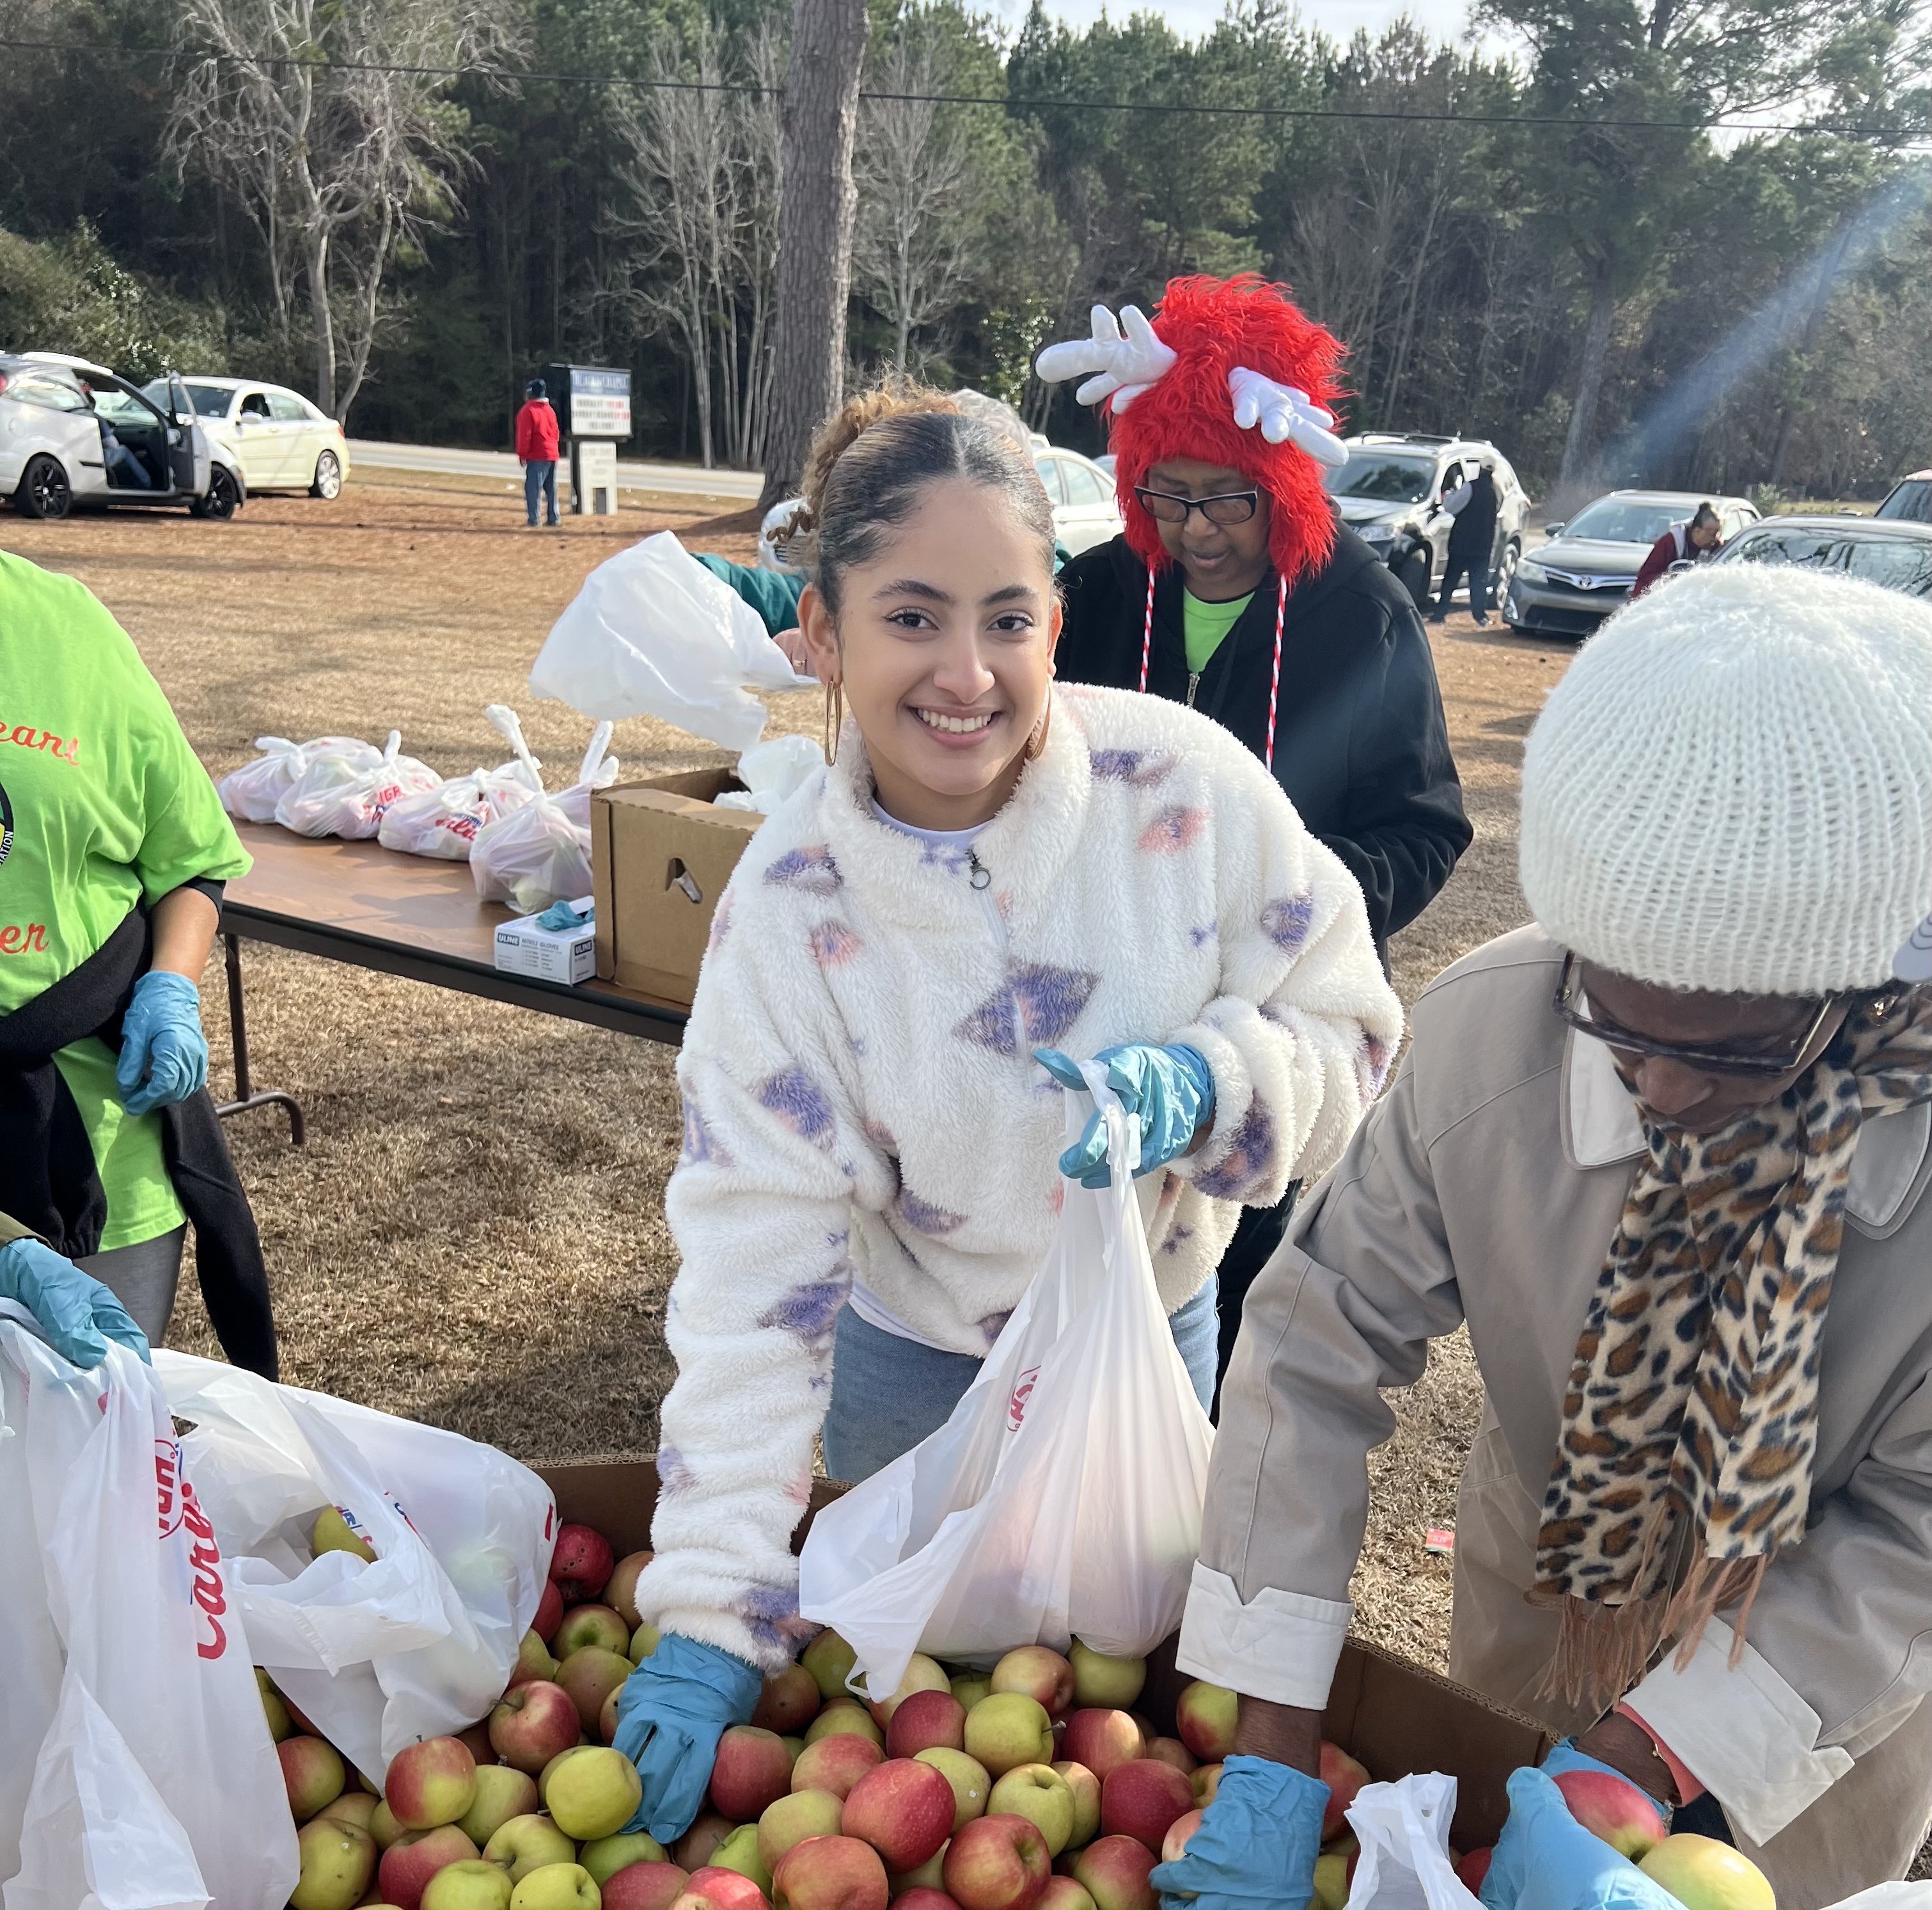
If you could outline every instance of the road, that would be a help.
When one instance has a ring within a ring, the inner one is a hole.
[[[513,454],[352,439],[347,442],[352,466],[518,480],[522,467]],[[663,463],[620,461],[616,467],[620,487],[661,495],[728,499],[746,503],[756,502],[763,480],[759,473]]]

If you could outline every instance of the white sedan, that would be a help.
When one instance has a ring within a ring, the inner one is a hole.
[[[1119,536],[1124,528],[1112,473],[1079,453],[1061,447],[1035,446],[1036,464],[1052,506],[1057,538],[1072,556]]]
[[[278,385],[236,378],[189,376],[182,380],[201,424],[214,440],[232,452],[250,492],[304,490],[318,498],[332,499],[338,494],[350,467],[342,427],[301,394]]]

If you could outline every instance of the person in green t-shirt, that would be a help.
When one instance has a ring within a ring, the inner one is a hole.
[[[0,553],[0,1017],[11,1017],[91,962],[136,910],[146,912],[150,944],[146,966],[104,1029],[118,1023],[118,1053],[96,1034],[71,1041],[51,1057],[87,1141],[106,1209],[90,1252],[65,1244],[78,1265],[112,1289],[152,1342],[164,1336],[178,1276],[187,1218],[164,1156],[163,1110],[202,1092],[208,1051],[200,1023],[198,982],[218,929],[221,885],[251,866],[203,768],[129,638],[84,586]],[[38,1124],[27,1113],[33,1098],[13,1092],[0,1132],[13,1161],[2,1170],[8,1188],[46,1186],[58,1178],[47,1162],[72,1131],[64,1102]]]

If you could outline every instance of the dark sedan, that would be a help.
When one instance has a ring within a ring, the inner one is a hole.
[[[1792,564],[1844,573],[1921,599],[1932,599],[1932,523],[1829,515],[1793,515],[1766,521],[1743,533],[1720,553],[1718,562]]]

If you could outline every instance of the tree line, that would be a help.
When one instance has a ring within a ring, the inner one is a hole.
[[[1175,272],[1254,270],[1282,280],[1348,344],[1350,428],[1474,433],[1492,438],[1542,491],[1618,481],[1820,496],[1871,495],[1932,451],[1932,0],[1479,0],[1471,44],[1438,41],[1407,21],[1339,44],[1271,0],[1232,0],[1211,32],[1190,42],[1150,11],[1072,30],[1040,6],[1010,35],[954,0],[872,0],[853,169],[858,203],[847,338],[849,381],[890,368],[1005,397],[1058,441],[1098,449],[1096,422],[1030,374],[1040,344],[1084,328],[1090,303],[1151,305]],[[554,360],[629,367],[642,452],[755,467],[770,428],[789,0],[0,0],[0,344],[77,350],[146,374],[164,364],[282,379],[369,435],[500,445],[525,378]]]

